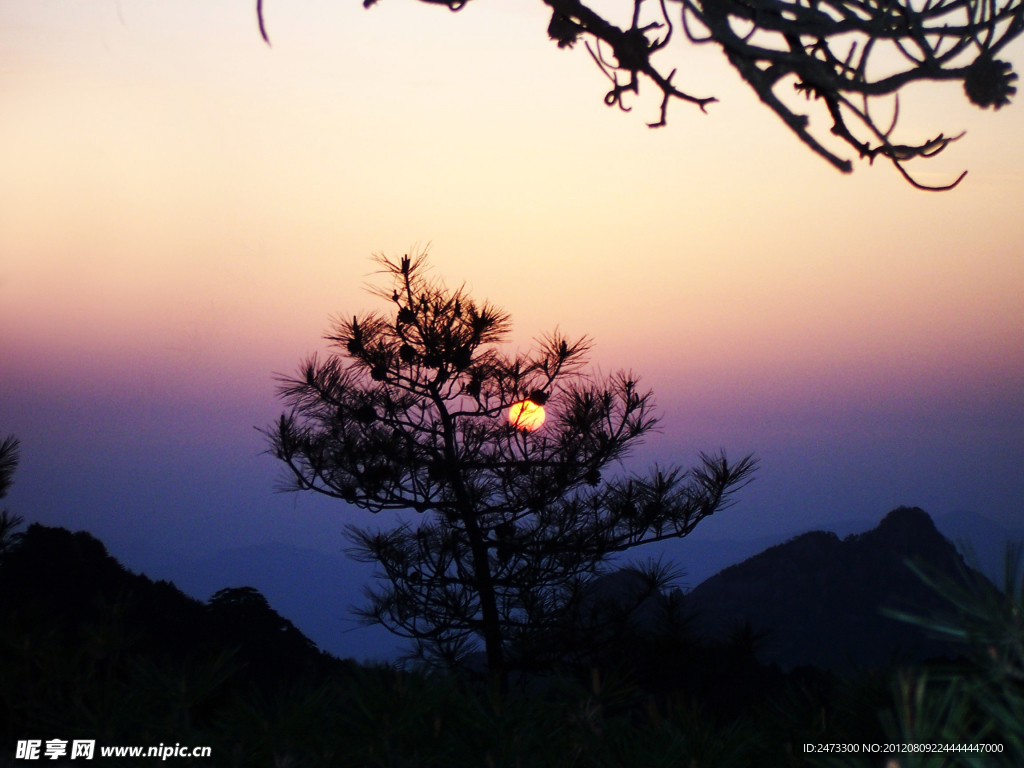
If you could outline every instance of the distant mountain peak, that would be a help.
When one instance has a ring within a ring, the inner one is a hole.
[[[889,533],[906,532],[927,535],[940,535],[930,515],[919,507],[913,507],[901,506],[888,513],[873,531]]]
[[[918,558],[928,560],[945,569],[963,563],[953,544],[940,533],[929,514],[918,507],[900,507],[888,513],[879,523],[877,527],[850,538],[864,546],[882,549],[908,557]]]
[[[910,571],[907,561],[918,561],[955,578],[967,568],[953,545],[940,534],[927,512],[915,507],[900,507],[887,514],[875,529],[840,540],[834,533],[819,531],[805,533],[724,570],[697,586],[686,598],[698,629],[713,636],[722,636],[745,622],[769,632],[763,660],[778,663],[784,668],[808,663],[840,670],[851,662],[863,666],[884,665],[898,652],[918,658],[950,652],[949,647],[928,641],[920,629],[882,615],[883,608],[901,607],[926,613],[939,607],[942,601]]]

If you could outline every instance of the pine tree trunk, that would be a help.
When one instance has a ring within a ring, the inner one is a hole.
[[[469,538],[481,607],[483,631],[488,670],[503,695],[508,689],[508,673],[505,667],[502,639],[500,629],[500,616],[498,612],[495,591],[489,568],[489,560],[482,533],[474,518],[469,514],[463,518]]]
[[[449,480],[455,495],[459,511],[459,516],[465,526],[472,556],[477,592],[480,599],[483,631],[488,670],[503,695],[508,689],[508,673],[505,667],[500,619],[493,581],[491,577],[488,553],[484,535],[477,522],[474,508],[462,478],[457,469],[450,469]],[[450,468],[458,467],[455,443],[453,422],[443,401],[434,393],[434,400],[440,415],[443,429],[445,457]]]

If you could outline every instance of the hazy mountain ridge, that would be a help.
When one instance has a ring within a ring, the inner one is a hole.
[[[841,539],[833,532],[808,532],[771,546],[703,581],[687,595],[686,605],[698,615],[694,627],[711,636],[723,637],[746,621],[770,632],[759,658],[786,668],[809,663],[830,668],[844,668],[849,654],[858,664],[883,665],[895,651],[912,652],[917,659],[950,652],[949,647],[929,643],[917,629],[879,615],[881,605],[921,609],[938,607],[934,597],[903,564],[908,557],[918,557],[951,574],[964,564],[959,554],[922,510],[901,508],[888,515],[876,528]],[[14,581],[19,555],[7,567],[8,578],[30,595],[40,593],[60,596],[54,611],[70,620],[87,611],[95,594],[112,603],[122,593],[135,593],[140,612],[135,617],[150,634],[179,648],[209,633],[202,626],[209,607],[178,590],[206,597],[221,589],[251,587],[267,596],[264,612],[277,618],[301,644],[312,641],[336,655],[351,656],[352,639],[344,630],[357,625],[345,616],[366,582],[353,579],[346,556],[278,544],[257,545],[192,560],[167,560],[156,568],[174,573],[174,582],[156,581],[128,571],[91,535],[32,525],[27,541],[61,564],[53,569],[36,563]],[[359,629],[361,646],[378,652],[363,655],[395,658],[402,642],[379,627]],[[171,607],[179,623],[171,624],[145,605],[154,602]],[[952,522],[974,525],[973,531],[984,530],[971,516],[960,514]],[[601,579],[610,585],[629,574],[621,569]],[[709,561],[726,553],[702,544]],[[743,549],[732,548],[732,557],[742,556]],[[982,538],[993,553],[996,543]],[[748,551],[763,541],[746,542]]]
[[[251,586],[259,590],[268,600],[321,648],[337,656],[364,659],[394,659],[405,642],[378,626],[369,627],[359,626],[351,617],[349,607],[361,602],[363,589],[372,582],[372,568],[352,561],[345,553],[330,554],[320,550],[279,542],[271,542],[249,546],[222,550],[198,557],[179,557],[175,553],[150,550],[145,557],[131,556],[124,558],[132,565],[152,576],[169,580],[189,595],[204,600],[218,590],[227,587]]]
[[[243,668],[245,679],[268,685],[303,674],[321,672],[341,662],[320,651],[293,623],[278,613],[257,590],[239,585],[220,590],[204,603],[189,596],[168,581],[156,581],[126,569],[92,534],[32,524],[19,544],[0,559],[0,617],[11,636],[34,638],[41,652],[48,646],[86,649],[91,654],[96,636],[113,638],[103,641],[114,646],[94,651],[102,657],[114,653],[134,654],[173,665],[192,664],[197,659],[225,659],[225,669]]]
[[[926,614],[944,609],[946,604],[907,567],[906,560],[920,561],[950,577],[959,578],[968,568],[952,543],[942,536],[923,509],[901,507],[888,514],[874,529],[840,539],[834,532],[807,532],[726,569],[703,582],[686,596],[687,608],[695,615],[694,628],[712,637],[723,637],[746,622],[768,634],[757,656],[763,663],[777,663],[784,669],[806,664],[837,670],[867,666],[885,666],[891,661],[919,661],[928,657],[957,654],[958,649],[927,637],[919,628],[881,614],[887,608]]]
[[[220,550],[197,558],[151,548],[141,553],[137,548],[111,546],[121,561],[156,578],[170,580],[189,595],[204,600],[221,588],[236,586],[256,587],[276,608],[322,648],[338,656],[362,658],[396,658],[404,642],[380,627],[358,627],[349,617],[349,606],[360,603],[363,588],[371,582],[372,568],[353,562],[344,552],[331,553],[281,542]],[[685,539],[672,543],[665,554],[684,570],[683,585],[693,588],[728,567],[811,530],[829,530],[841,538],[873,529],[879,522],[863,519],[834,521],[813,529],[806,528],[752,539]],[[1024,539],[1024,530],[1011,531],[974,512],[958,511],[934,517],[935,528],[956,545],[960,539],[969,542],[981,565],[980,570],[998,585],[1001,581],[1003,554],[1007,540]]]
[[[809,527],[803,527],[774,535],[747,539],[728,538],[699,540],[685,539],[675,543],[670,553],[673,559],[685,568],[687,585],[694,587],[726,568],[776,545],[813,531],[833,532],[841,539],[873,529],[881,520],[864,519],[840,520]],[[970,549],[977,561],[977,568],[996,584],[1001,583],[1006,542],[1024,541],[1024,529],[1011,530],[976,512],[959,510],[932,517],[934,525],[942,535],[953,543],[961,553],[966,555]],[[973,565],[971,556],[966,559]]]

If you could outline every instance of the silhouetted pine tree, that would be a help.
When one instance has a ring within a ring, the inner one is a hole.
[[[502,348],[511,327],[509,316],[491,304],[473,301],[463,286],[453,290],[425,276],[425,258],[405,256],[399,262],[377,258],[391,285],[376,292],[393,306],[389,314],[372,313],[339,320],[328,337],[337,351],[324,361],[315,356],[304,361],[296,378],[284,378],[281,394],[291,410],[267,430],[273,453],[288,466],[290,489],[316,491],[372,512],[407,508],[418,516],[381,532],[349,525],[357,557],[378,565],[387,584],[370,592],[364,618],[417,641],[422,653],[454,662],[482,637],[490,672],[504,682],[509,669],[542,666],[587,637],[583,587],[608,556],[654,541],[687,536],[702,519],[729,505],[730,495],[750,478],[755,464],[750,456],[732,464],[723,455],[707,456],[696,470],[654,468],[648,475],[605,476],[606,471],[656,426],[650,391],[641,390],[636,375],[623,372],[604,378],[584,372],[589,339],[570,340],[556,332],[542,338],[533,352],[510,354]],[[509,414],[519,402],[548,409],[547,424],[532,431]],[[665,574],[650,573],[653,583]]]

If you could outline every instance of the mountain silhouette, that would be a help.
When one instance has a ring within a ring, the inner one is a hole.
[[[356,562],[342,551],[324,551],[282,542],[272,542],[220,549],[201,556],[185,550],[165,550],[148,540],[114,538],[103,539],[109,551],[132,570],[172,582],[185,593],[203,601],[225,586],[248,585],[257,588],[280,613],[286,616],[319,647],[339,657],[382,660],[398,658],[406,642],[378,626],[359,626],[350,618],[349,607],[363,602],[363,587],[373,580],[372,568]],[[809,528],[798,528],[753,538],[686,538],[666,543],[660,551],[666,559],[685,567],[681,585],[692,587],[735,564],[806,532]],[[1024,530],[1010,530],[977,513],[960,511],[933,517],[937,529],[952,542],[966,541],[977,555],[983,572],[997,584],[1001,583],[1005,542],[1024,538]],[[842,538],[874,528],[879,521],[867,518],[854,520],[831,520],[821,526]]]
[[[283,614],[322,649],[340,657],[363,659],[396,659],[407,642],[379,626],[362,626],[352,615],[351,606],[364,603],[364,587],[373,580],[373,567],[354,561],[342,551],[334,554],[278,542],[215,551],[205,557],[173,559],[153,571],[165,578],[173,578],[176,585],[188,594],[204,599],[225,586],[248,585],[256,588]]]
[[[218,591],[206,604],[181,592],[173,583],[153,580],[125,569],[92,534],[34,524],[28,528],[20,544],[0,560],[0,618],[7,634],[26,639],[49,637],[69,648],[84,647],[97,632],[119,641],[131,653],[176,664],[230,654],[233,667],[243,670],[240,676],[260,685],[269,685],[340,662],[321,651],[288,620],[280,616],[257,590],[247,586]]]
[[[929,515],[919,508],[901,507],[889,513],[875,529],[841,539],[832,532],[808,532],[726,569],[701,583],[686,596],[686,609],[693,615],[692,628],[710,637],[723,638],[745,624],[766,634],[757,654],[762,663],[776,663],[785,670],[805,664],[838,671],[867,667],[882,667],[892,662],[916,662],[931,657],[956,655],[956,648],[927,636],[923,629],[883,614],[885,608],[925,614],[943,610],[945,603],[906,564],[913,560],[952,578],[961,578],[970,571],[952,543],[939,533]]]

